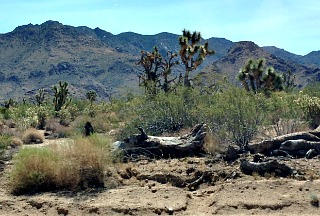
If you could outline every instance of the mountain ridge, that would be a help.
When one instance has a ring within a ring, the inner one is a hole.
[[[69,82],[73,96],[84,97],[87,90],[95,90],[102,99],[124,92],[130,87],[139,92],[138,81],[138,75],[143,71],[135,64],[139,59],[141,50],[151,51],[155,44],[164,56],[168,50],[175,52],[179,52],[178,35],[172,33],[164,32],[153,35],[144,35],[132,32],[126,32],[115,35],[98,27],[94,29],[84,26],[75,27],[66,25],[56,21],[47,21],[39,25],[30,24],[16,27],[12,32],[0,35],[0,76],[1,80],[0,85],[0,100],[15,98],[19,100],[33,96],[39,88],[49,89],[60,80]],[[308,56],[302,56],[299,60],[295,59],[295,54],[288,55],[287,51],[276,48],[260,47],[252,42],[233,42],[224,38],[210,38],[201,40],[202,44],[207,41],[210,49],[214,49],[216,54],[206,58],[201,68],[202,71],[206,70],[210,72],[213,66],[218,67],[214,70],[223,68],[228,70],[230,77],[235,76],[240,66],[240,61],[232,65],[232,58],[241,60],[249,58],[251,52],[257,52],[256,57],[260,53],[262,58],[266,57],[268,61],[274,61],[275,68],[281,71],[286,67],[297,68],[303,85],[308,82],[308,77],[318,73],[319,61],[317,57],[320,52],[316,50]],[[176,68],[177,72],[184,70],[182,66]]]

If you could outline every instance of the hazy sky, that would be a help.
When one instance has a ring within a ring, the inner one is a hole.
[[[142,34],[154,34],[162,32],[168,32],[178,34],[185,28],[192,31],[200,31],[204,38],[217,37],[222,37],[235,42],[245,40],[250,40],[261,46],[269,46],[273,45],[291,52],[304,55],[312,51],[320,50],[320,0],[315,0],[0,0],[0,33],[6,33],[11,31],[17,26],[29,24],[40,24],[48,20],[60,21],[64,25],[98,27],[114,34],[131,31]]]

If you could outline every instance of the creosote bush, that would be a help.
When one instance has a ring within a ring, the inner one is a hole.
[[[44,191],[50,191],[59,189],[66,190],[72,190],[83,189],[93,187],[104,187],[104,173],[105,167],[111,162],[110,156],[108,152],[110,148],[110,140],[104,137],[94,136],[87,138],[79,138],[72,142],[72,141],[56,144],[50,147],[34,148],[23,148],[14,158],[14,163],[10,175],[11,181],[11,189],[12,193],[17,194],[32,193]]]
[[[159,93],[152,98],[146,97],[141,97],[133,100],[125,104],[122,111],[119,113],[126,113],[125,117],[129,118],[128,124],[120,131],[119,140],[133,134],[137,133],[137,127],[140,126],[144,128],[149,135],[158,135],[167,132],[176,132],[185,127],[190,127],[197,123],[197,118],[193,116],[191,111],[196,105],[196,92],[191,89],[183,88],[182,89],[178,89],[176,93],[167,94],[163,93]]]

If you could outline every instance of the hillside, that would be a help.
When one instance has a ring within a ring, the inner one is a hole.
[[[39,88],[51,89],[52,85],[57,84],[59,80],[66,81],[70,84],[71,91],[74,96],[83,97],[88,90],[95,90],[101,100],[130,90],[138,91],[138,75],[142,69],[134,64],[139,60],[141,50],[150,51],[156,44],[163,55],[170,50],[175,52],[179,51],[178,39],[179,35],[168,33],[161,33],[154,35],[143,35],[131,32],[123,33],[116,35],[98,28],[92,29],[84,26],[76,27],[65,25],[55,21],[48,21],[40,25],[30,25],[19,26],[11,32],[4,34],[0,34],[0,76],[1,80],[0,87],[0,101],[12,98],[19,100],[30,98],[37,92]],[[210,49],[214,49],[216,54],[207,58],[200,69],[207,72],[213,70],[221,72],[227,72],[232,79],[248,57],[265,57],[270,64],[281,71],[291,70],[301,75],[302,85],[310,80],[314,80],[314,76],[318,74],[317,63],[317,52],[312,53],[308,56],[295,56],[294,54],[287,56],[273,54],[277,48],[267,52],[255,45],[243,46],[243,42],[235,43],[226,39],[213,37],[208,39]],[[312,68],[302,65],[301,61],[307,62]],[[182,66],[175,69],[177,73],[182,70]]]
[[[318,74],[320,72],[319,68],[313,67],[309,67],[305,65],[300,63],[298,56],[290,55],[285,56],[281,55],[276,56],[268,49],[262,48],[250,41],[242,41],[236,43],[228,52],[224,57],[214,62],[211,66],[206,69],[209,71],[222,73],[228,76],[230,81],[237,83],[236,76],[239,71],[247,61],[247,60],[251,58],[256,59],[261,58],[265,59],[266,65],[271,66],[277,71],[281,73],[284,73],[290,70],[297,77],[296,82],[301,87],[312,81],[319,81]]]

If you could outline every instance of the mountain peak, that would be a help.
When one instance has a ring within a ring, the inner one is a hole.
[[[239,41],[241,42],[236,42],[234,46],[229,49],[228,54],[238,54],[244,52],[248,52],[252,53],[260,49],[260,47],[256,44],[254,42],[248,41]]]

